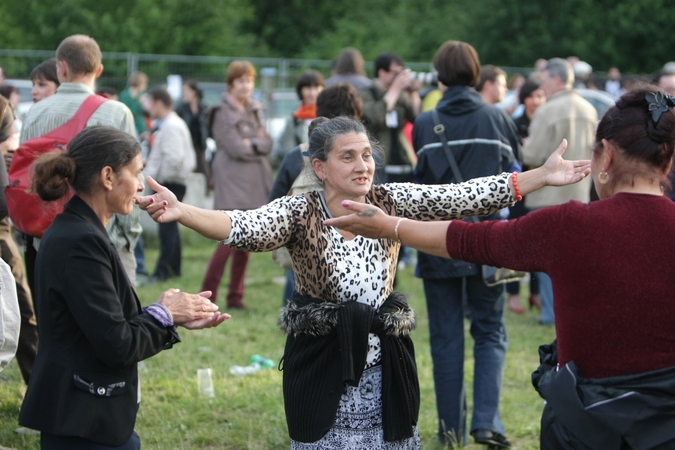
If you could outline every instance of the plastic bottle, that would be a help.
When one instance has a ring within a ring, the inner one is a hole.
[[[274,368],[276,365],[274,361],[270,359],[268,359],[256,354],[253,354],[250,359],[251,363],[255,363],[259,364],[261,368],[265,369]]]
[[[237,376],[241,376],[251,374],[261,369],[261,365],[257,363],[253,363],[248,366],[244,367],[240,366],[233,366],[229,369],[231,374]]]

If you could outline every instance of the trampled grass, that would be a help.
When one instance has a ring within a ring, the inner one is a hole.
[[[229,374],[231,365],[247,366],[251,354],[260,354],[277,362],[282,358],[285,338],[276,324],[281,304],[283,271],[273,263],[269,254],[253,254],[248,268],[245,301],[250,311],[231,311],[232,318],[216,329],[194,331],[180,330],[182,343],[142,363],[140,373],[142,384],[142,400],[136,428],[145,450],[203,449],[284,449],[289,447],[281,388],[282,374],[277,369],[264,370],[250,375],[238,377]],[[539,419],[544,403],[530,385],[530,373],[538,366],[537,346],[554,340],[554,330],[536,325],[534,312],[519,316],[506,312],[509,342],[500,413],[507,429],[507,436],[515,449],[538,449]],[[410,303],[417,313],[418,325],[412,335],[415,342],[422,397],[419,426],[424,448],[439,450],[444,448],[436,438],[436,411],[425,302],[421,280],[415,278],[411,266],[399,272],[399,290],[410,294]],[[173,286],[192,293],[199,290],[206,265],[216,244],[203,238],[184,229],[183,277],[137,290],[144,306],[155,301],[161,292]],[[1,373],[9,380],[0,382],[0,446],[23,450],[39,448],[39,437],[18,435],[12,431],[18,427],[17,418],[25,388],[15,360]],[[201,368],[212,368],[216,396],[210,399],[198,397],[197,370]],[[472,384],[472,343],[466,322],[466,384],[470,404]],[[146,244],[149,270],[153,268],[157,256],[156,243],[149,240]],[[224,310],[227,275],[219,293],[218,305]],[[483,447],[470,444],[467,449],[478,449]]]

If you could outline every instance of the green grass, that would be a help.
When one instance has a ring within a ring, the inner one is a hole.
[[[240,377],[229,375],[231,365],[247,365],[251,354],[259,354],[277,361],[283,356],[284,337],[276,325],[281,303],[283,270],[273,263],[269,254],[253,254],[249,263],[245,301],[250,311],[231,311],[232,318],[215,329],[192,331],[180,329],[182,343],[144,362],[140,371],[142,386],[142,401],[136,427],[145,450],[188,449],[283,449],[289,447],[281,390],[282,373],[274,369]],[[516,449],[538,449],[539,421],[543,402],[530,385],[530,373],[538,366],[537,346],[554,340],[554,329],[535,325],[533,312],[518,316],[507,311],[507,328],[510,340],[502,395],[501,414],[507,430],[507,436]],[[399,290],[411,294],[410,302],[417,314],[418,326],[412,335],[416,348],[422,398],[419,425],[423,448],[438,450],[445,448],[436,439],[436,412],[426,310],[421,280],[414,278],[412,267],[399,272]],[[162,291],[174,286],[188,292],[198,292],[207,262],[216,244],[184,229],[183,276],[179,279],[138,289],[142,303],[146,305],[154,302]],[[0,381],[0,445],[21,450],[39,448],[39,437],[14,434],[25,388],[15,360],[2,373],[9,381]],[[199,398],[197,390],[197,368],[213,368],[215,399]],[[466,383],[470,391],[472,384],[472,341],[469,336],[467,322]],[[157,257],[157,242],[146,241],[148,266],[152,270]],[[227,279],[224,278],[217,303],[223,310]],[[471,445],[467,449],[479,449],[484,447]]]

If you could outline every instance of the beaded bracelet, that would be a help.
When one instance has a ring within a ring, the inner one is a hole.
[[[395,236],[397,241],[400,242],[399,233],[399,229],[401,222],[405,219],[400,217],[395,226]]]
[[[512,179],[514,187],[515,192],[515,196],[517,200],[518,201],[522,201],[523,197],[522,196],[518,185],[517,178],[518,173],[513,171],[512,175]]]

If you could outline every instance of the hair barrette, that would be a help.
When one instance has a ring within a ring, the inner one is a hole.
[[[649,91],[646,95],[646,100],[648,103],[648,109],[651,113],[653,122],[656,125],[660,119],[662,113],[667,112],[669,107],[675,107],[675,102],[671,96],[667,94],[664,95],[661,91],[654,93]]]

